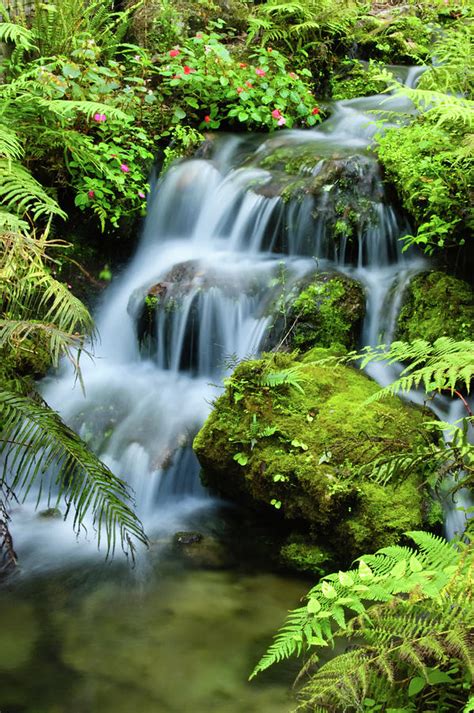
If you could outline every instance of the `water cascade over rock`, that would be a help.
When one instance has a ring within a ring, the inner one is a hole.
[[[412,105],[403,98],[372,97],[335,103],[331,117],[316,130],[279,132],[272,136],[216,136],[205,156],[174,165],[153,188],[141,244],[132,262],[108,289],[97,317],[100,340],[93,360],[81,360],[85,394],[66,366],[44,382],[43,396],[119,476],[125,478],[136,492],[137,510],[152,538],[186,529],[190,516],[213,503],[199,479],[199,464],[190,446],[210,410],[212,401],[222,392],[218,383],[239,360],[258,355],[289,296],[298,285],[309,285],[315,272],[336,275],[356,286],[366,303],[355,308],[350,343],[358,342],[354,324],[365,314],[359,344],[375,344],[392,338],[403,288],[425,265],[423,259],[402,251],[399,238],[409,228],[404,217],[387,196],[370,144],[376,130],[374,120],[377,109],[412,113]],[[26,567],[29,561],[37,566],[49,556],[55,563],[90,550],[69,534],[69,524],[57,519],[38,521],[32,500],[16,516],[13,525],[16,545]],[[391,377],[379,364],[373,374],[383,382]]]

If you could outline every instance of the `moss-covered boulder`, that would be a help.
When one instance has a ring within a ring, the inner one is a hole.
[[[395,398],[365,403],[380,387],[360,371],[336,363],[298,362],[288,355],[277,354],[240,364],[227,382],[225,393],[217,400],[213,411],[194,441],[194,449],[202,465],[204,482],[223,495],[262,511],[275,511],[294,523],[310,536],[310,541],[333,549],[342,560],[347,561],[364,551],[373,550],[398,540],[403,532],[423,526],[424,501],[422,468],[413,470],[403,482],[380,485],[363,472],[362,467],[376,458],[409,450],[422,442],[422,424],[425,417],[422,411]]]
[[[422,339],[432,342],[443,336],[459,340],[466,339],[471,339],[474,329],[474,291],[468,283],[439,271],[433,271],[418,275],[411,281],[406,291],[404,303],[399,315],[397,326],[397,338],[404,341],[411,341],[415,339]]]

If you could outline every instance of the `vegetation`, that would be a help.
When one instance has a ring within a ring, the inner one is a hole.
[[[472,9],[464,0],[409,0],[407,4],[322,0],[264,0],[256,4],[241,0],[143,0],[119,5],[98,0],[67,0],[49,3],[34,2],[34,12],[9,12],[0,2],[0,428],[0,575],[14,568],[17,558],[9,528],[10,506],[36,488],[49,493],[52,511],[62,500],[77,532],[90,522],[109,553],[119,544],[127,553],[148,540],[133,510],[133,494],[42,401],[34,382],[65,357],[80,381],[79,357],[94,342],[95,328],[87,308],[58,277],[64,257],[64,223],[84,217],[95,228],[86,239],[88,249],[129,230],[145,212],[151,167],[156,161],[163,172],[206,140],[208,130],[272,132],[316,126],[332,112],[328,99],[342,100],[388,92],[409,100],[414,110],[402,116],[382,111],[374,150],[412,225],[403,246],[438,258],[436,270],[416,276],[407,289],[393,344],[355,352],[365,299],[361,285],[345,275],[320,273],[288,296],[282,275],[271,345],[297,352],[269,354],[239,363],[194,443],[209,485],[257,509],[281,530],[275,558],[283,565],[321,577],[302,607],[293,612],[253,675],[292,655],[304,655],[299,709],[313,711],[383,711],[390,713],[472,711],[473,527],[450,544],[440,537],[440,498],[472,487],[474,469],[473,418],[468,399],[474,374],[472,286],[440,270],[468,262],[472,231],[473,134]],[[322,154],[310,142],[295,153],[282,146],[260,155],[257,168],[281,174],[266,195],[297,201],[323,199],[335,249],[351,240],[355,252],[361,226],[371,223],[374,174],[368,170],[364,188],[358,179],[370,162],[364,155]],[[427,404],[441,393],[460,400],[465,415],[451,425],[398,398],[414,387],[424,391]],[[400,365],[399,377],[382,390],[359,370],[377,360]],[[425,65],[416,89],[396,81],[398,63]],[[144,299],[149,327],[159,298],[150,292]],[[339,640],[344,653],[327,653]],[[110,280],[109,267],[99,274]]]

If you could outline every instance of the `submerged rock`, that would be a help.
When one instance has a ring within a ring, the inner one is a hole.
[[[396,337],[403,341],[411,341],[415,339],[422,339],[432,342],[441,337],[450,337],[457,340],[471,339],[474,328],[474,291],[468,283],[439,271],[432,271],[417,275],[410,283],[405,294],[405,300],[398,319]]]
[[[200,569],[223,569],[231,565],[231,560],[223,545],[219,541],[213,537],[196,532],[177,532],[173,538],[173,549],[187,564]]]
[[[297,361],[288,355],[277,354],[240,364],[227,382],[226,391],[216,402],[213,411],[194,441],[194,449],[202,466],[204,482],[223,495],[266,513],[272,510],[295,523],[306,535],[305,541],[332,549],[341,560],[347,562],[362,552],[374,550],[397,541],[405,531],[422,527],[424,510],[423,467],[415,468],[402,482],[381,484],[360,469],[378,457],[394,455],[414,448],[423,441],[422,424],[425,417],[421,409],[406,404],[397,398],[365,403],[380,387],[359,370],[331,362]],[[316,349],[318,359],[326,354],[322,349]]]

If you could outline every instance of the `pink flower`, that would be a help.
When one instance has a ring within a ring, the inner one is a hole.
[[[208,115],[207,114],[204,118],[204,122],[209,123],[211,121],[211,117]]]
[[[107,121],[106,120],[106,114],[96,113],[93,118],[94,120],[95,121],[99,123]]]
[[[289,72],[288,75],[290,77],[293,79],[296,79],[297,77],[297,75],[293,72]]]
[[[320,109],[318,107],[314,107],[311,112],[312,115],[316,115],[320,113]]]
[[[286,119],[282,116],[281,116],[278,121],[278,125],[281,126],[285,125],[286,123]]]
[[[120,170],[125,173],[128,173],[130,170],[127,164],[122,163],[120,166]]]
[[[266,73],[265,70],[264,70],[260,68],[256,68],[255,72],[256,72],[257,75],[262,77],[265,76]]]
[[[180,50],[178,49],[173,49],[168,52],[169,56],[173,58],[178,56],[180,54]]]
[[[195,71],[195,70],[190,67],[186,65],[183,68],[184,73],[185,75],[189,75],[191,73]]]
[[[88,194],[88,197],[92,199],[92,197],[93,199],[95,194],[94,190],[89,190],[87,196]]]
[[[144,192],[140,191],[138,193],[139,198],[144,199],[146,198],[144,197],[146,197]]]
[[[273,118],[278,119],[280,119],[282,115],[281,116],[281,112],[277,109],[274,109],[271,113]]]
[[[203,36],[201,32],[197,32],[199,33],[196,33],[195,37],[199,39],[201,39]]]
[[[244,91],[244,88],[242,87],[237,87],[236,91],[238,92],[236,93],[240,93],[239,94]]]

